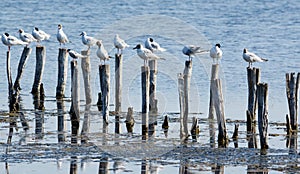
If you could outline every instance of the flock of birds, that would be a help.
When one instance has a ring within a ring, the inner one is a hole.
[[[25,31],[19,28],[19,39],[6,33],[2,34],[1,40],[4,45],[8,46],[8,51],[10,51],[10,47],[16,45],[26,45],[26,48],[32,42],[37,42],[39,46],[42,40],[49,40],[50,35],[36,27],[33,27],[32,34],[24,32]],[[154,60],[163,59],[155,54],[155,52],[162,52],[167,50],[163,48],[152,38],[147,38],[143,46],[142,44],[137,44],[133,49],[137,49],[137,54],[140,58],[144,60],[145,67],[148,63],[148,60]],[[188,56],[190,61],[194,55],[204,53],[210,53],[210,57],[218,64],[220,59],[222,58],[223,53],[221,49],[221,45],[218,43],[209,50],[202,50],[201,47],[193,45],[187,45],[182,49],[182,53]],[[80,35],[82,38],[82,43],[87,46],[89,51],[91,46],[98,46],[96,54],[104,63],[111,58],[106,50],[103,45],[102,41],[95,38],[87,35],[87,33],[83,31]],[[268,61],[267,59],[260,57],[253,53],[248,51],[246,48],[243,51],[243,59],[250,64],[248,67],[251,67],[253,62],[263,62]],[[122,54],[122,51],[129,46],[124,40],[120,38],[118,34],[116,34],[114,40],[114,45],[117,50],[117,54]],[[62,25],[58,23],[57,39],[60,45],[64,45],[69,42],[67,35],[64,33]],[[75,59],[87,57],[69,48],[67,51],[71,57]]]

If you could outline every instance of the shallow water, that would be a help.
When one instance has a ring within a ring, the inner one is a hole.
[[[31,32],[32,28],[36,26],[52,35],[50,41],[43,42],[47,49],[47,57],[43,80],[46,96],[43,124],[35,124],[40,117],[34,107],[31,91],[35,66],[35,44],[21,80],[21,109],[29,123],[29,130],[25,133],[18,118],[18,132],[14,131],[11,147],[7,147],[6,143],[8,134],[9,122],[7,118],[8,107],[5,53],[7,49],[4,45],[0,46],[0,52],[3,58],[0,64],[1,69],[0,94],[1,107],[0,136],[2,164],[8,163],[10,173],[21,173],[20,167],[24,168],[23,173],[40,173],[42,168],[49,168],[48,172],[65,173],[69,171],[72,164],[77,164],[78,173],[91,173],[98,172],[100,159],[105,158],[105,154],[113,151],[108,148],[102,153],[101,146],[103,135],[101,115],[94,104],[91,108],[90,144],[86,146],[80,146],[78,152],[76,147],[70,146],[70,119],[68,113],[70,102],[65,101],[65,142],[58,144],[57,117],[57,104],[55,100],[57,77],[57,59],[59,45],[56,40],[57,23],[63,24],[64,29],[72,43],[65,45],[78,51],[86,49],[82,44],[79,34],[83,31],[102,40],[106,49],[113,55],[115,51],[112,44],[114,34],[117,33],[128,42],[131,47],[124,51],[123,89],[122,110],[126,111],[128,106],[132,106],[136,112],[141,112],[140,67],[144,62],[136,56],[136,52],[131,50],[137,43],[143,43],[146,37],[153,36],[168,51],[158,54],[168,60],[159,62],[158,72],[157,93],[159,108],[158,125],[155,139],[158,145],[164,145],[172,149],[178,146],[179,138],[178,121],[174,120],[170,128],[168,138],[165,138],[160,126],[164,113],[174,119],[179,118],[178,114],[171,114],[179,111],[177,84],[177,74],[183,71],[185,58],[181,52],[183,45],[190,44],[201,45],[205,50],[217,42],[221,43],[224,55],[221,64],[221,76],[224,86],[225,108],[226,118],[233,120],[245,120],[245,113],[247,102],[246,68],[248,64],[242,60],[242,51],[244,47],[270,60],[265,63],[259,63],[253,64],[261,68],[261,81],[269,83],[269,121],[273,123],[278,122],[285,123],[285,115],[288,111],[285,93],[285,73],[297,71],[300,65],[296,58],[299,53],[300,23],[298,12],[300,5],[299,1],[264,1],[246,2],[241,0],[208,2],[198,1],[181,2],[177,1],[165,1],[161,2],[151,1],[140,2],[130,1],[123,2],[97,1],[82,2],[78,1],[18,1],[1,3],[0,20],[1,18],[0,30],[17,36],[17,29],[22,28],[27,32]],[[192,115],[205,120],[200,123],[201,132],[198,142],[188,145],[203,150],[210,151],[210,147],[207,121],[210,68],[212,63],[208,55],[200,55],[193,58],[193,71],[191,87],[190,113],[204,113]],[[146,164],[160,170],[160,173],[179,173],[180,165],[186,163],[192,172],[211,173],[214,169],[215,161],[206,156],[186,162],[177,155],[166,155],[157,160],[146,160]],[[288,155],[289,151],[285,146],[286,141],[284,126],[269,126],[269,133],[280,135],[268,137],[271,150],[270,158],[277,155],[282,156],[282,160],[287,163],[297,161],[297,157]],[[93,105],[97,100],[97,94],[100,90],[98,67],[99,61],[95,54],[96,48],[92,48],[91,61],[91,73],[93,100]],[[122,157],[125,172],[140,173],[143,160],[132,153]],[[247,173],[247,161],[243,163],[236,163],[229,159],[221,162],[225,169],[225,173],[231,173],[235,171]],[[23,48],[17,46],[12,48],[11,55],[11,63],[13,82],[16,75],[18,61]],[[125,125],[122,124],[121,142],[140,142],[140,126],[136,126],[133,137],[128,138]],[[247,147],[245,127],[241,125],[240,150],[229,149],[238,154]],[[109,133],[107,142],[114,145],[114,118],[110,117]],[[262,161],[262,166],[269,169],[269,173],[277,173],[284,164],[275,163],[275,167],[269,166],[267,162]],[[116,172],[113,165],[119,161],[110,153],[107,158],[109,171]],[[114,72],[111,75],[112,83],[111,103],[114,103]],[[68,73],[68,82],[66,88],[66,96],[70,97],[70,73]],[[231,135],[234,124],[229,122],[227,132]],[[82,78],[81,79],[81,99],[85,99]],[[8,157],[4,155],[7,148],[14,149]],[[62,158],[58,159],[60,152],[70,149]],[[49,153],[43,154],[47,145],[51,146]],[[25,153],[29,151],[37,149],[41,155],[32,155],[36,151]],[[36,133],[36,128],[41,126],[42,133]],[[81,167],[81,161],[88,161],[84,164],[90,167]],[[256,158],[252,151],[247,149],[247,153]],[[110,63],[112,71],[114,68],[114,59]],[[71,160],[73,155],[78,156],[78,160]],[[83,112],[85,102],[81,101]],[[187,157],[193,153],[186,151]],[[136,114],[136,121],[141,117]],[[229,147],[234,147],[232,142]]]

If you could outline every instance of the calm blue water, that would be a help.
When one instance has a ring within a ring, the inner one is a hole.
[[[143,63],[131,49],[138,43],[142,43],[150,35],[156,38],[167,51],[159,54],[168,60],[159,62],[158,87],[159,112],[179,112],[177,88],[177,73],[183,72],[185,57],[181,52],[184,44],[195,44],[207,49],[216,43],[221,43],[223,52],[221,76],[223,80],[226,118],[244,120],[247,103],[247,89],[246,68],[248,64],[242,58],[242,48],[247,48],[261,56],[270,59],[265,63],[257,63],[253,65],[261,68],[261,81],[269,84],[269,122],[285,122],[285,115],[288,111],[285,90],[285,73],[298,71],[300,64],[298,60],[300,31],[299,2],[295,0],[289,1],[254,1],[250,2],[239,0],[229,1],[203,1],[191,0],[187,2],[177,1],[100,1],[92,0],[87,2],[77,1],[61,1],[55,0],[37,1],[33,0],[27,1],[17,1],[0,3],[0,29],[1,33],[7,32],[17,37],[19,27],[31,33],[33,27],[36,26],[52,35],[50,41],[42,42],[47,48],[47,59],[43,79],[46,97],[48,101],[54,99],[57,81],[57,60],[59,44],[56,39],[57,24],[61,23],[71,42],[65,46],[79,51],[87,48],[81,44],[80,31],[85,31],[90,35],[103,40],[105,48],[113,55],[115,51],[112,46],[114,33],[119,33],[121,37],[125,39],[131,47],[124,51],[123,90],[123,101],[122,110],[126,111],[128,106],[133,106],[136,111],[140,111],[140,67]],[[208,109],[210,67],[212,63],[208,55],[202,55],[194,58],[193,65],[191,108],[190,112],[199,112],[204,113],[198,118],[206,118]],[[21,83],[22,90],[21,94],[23,108],[29,110],[33,109],[32,98],[30,92],[33,83],[35,64],[35,49],[33,44],[33,51],[28,61]],[[0,87],[0,110],[4,112],[8,111],[7,99],[6,54],[7,47],[1,44],[0,51],[3,61],[0,62],[0,72],[1,76]],[[91,49],[93,103],[96,103],[99,84],[98,66],[99,61],[95,54],[96,48]],[[23,48],[17,46],[12,48],[11,55],[12,76],[14,81],[16,74],[18,61]],[[51,112],[56,110],[56,102],[45,102],[45,108]],[[66,95],[70,97],[70,75],[68,75],[68,83],[66,87]],[[114,90],[112,86],[111,104],[114,102]],[[81,98],[84,99],[83,84],[81,84]],[[111,60],[111,70],[114,69],[114,60]],[[2,129],[1,135],[6,135],[6,129]],[[96,106],[91,110],[96,111]],[[6,139],[1,139],[2,144]]]

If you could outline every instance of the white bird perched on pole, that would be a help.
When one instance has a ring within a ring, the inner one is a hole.
[[[3,33],[1,39],[3,44],[7,46],[8,46],[8,51],[10,51],[10,47],[16,45],[26,45],[27,43],[20,40],[13,36],[11,36],[7,33]]]
[[[268,59],[262,58],[251,52],[247,52],[249,51],[245,48],[244,47],[243,54],[243,58],[247,63],[248,61],[249,65],[248,67],[251,67],[253,62],[263,62],[268,61]]]
[[[95,45],[98,40],[93,37],[87,35],[87,34],[84,30],[83,33],[82,31],[80,35],[82,38],[82,42],[83,44],[88,46],[88,51],[90,48],[90,47]]]
[[[167,50],[161,47],[160,46],[157,42],[155,42],[153,38],[149,37],[151,38],[147,38],[147,40],[145,42],[145,48],[146,48],[152,51],[152,52],[157,51],[165,51]]]
[[[62,28],[63,28],[61,24],[58,24],[57,39],[59,42],[61,47],[61,44],[65,44],[65,43],[69,42],[69,41],[67,37]]]
[[[130,47],[129,46],[124,40],[120,38],[118,34],[116,34],[114,38],[114,43],[115,49],[116,47],[118,51],[117,52],[118,54],[122,54],[122,50],[126,48],[126,47]],[[118,50],[121,50],[121,53],[119,53],[120,51]]]
[[[85,56],[79,53],[74,50],[70,49],[68,49],[67,52],[69,53],[70,57],[72,57],[74,59],[83,58],[87,58],[87,56]]]
[[[32,42],[37,41],[30,33],[23,32],[25,31],[23,29],[19,29],[18,31],[19,33],[19,37],[23,42],[27,42],[28,43],[27,46]]]
[[[36,27],[34,27],[32,31],[32,36],[37,40],[38,44],[40,41],[47,40],[50,38],[50,35]]]
[[[132,49],[137,49],[137,53],[140,58],[144,60],[144,65],[145,67],[148,63],[148,60],[153,60],[164,59],[162,58],[161,58],[156,55],[150,50],[146,48],[144,48],[141,44],[137,44],[139,45],[135,45],[137,46]]]
[[[184,54],[188,56],[189,56],[189,60],[191,60],[191,56],[196,55],[194,54],[205,53],[209,51],[207,50],[201,50],[200,51],[201,47],[193,45],[186,45],[182,50],[183,54]]]
[[[213,58],[213,62],[216,58],[217,60],[217,65],[218,63],[220,58],[221,60],[223,53],[221,49],[220,50],[221,46],[218,42],[215,46],[210,49],[210,57]]]
[[[100,40],[96,42],[96,44],[98,47],[97,51],[96,52],[97,55],[100,59],[100,61],[103,60],[105,65],[105,61],[110,59],[112,57],[110,56],[109,56],[107,51],[105,49],[103,45],[101,40]]]

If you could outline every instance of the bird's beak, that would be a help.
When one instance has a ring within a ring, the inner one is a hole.
[[[133,49],[137,49],[137,46],[133,48]]]
[[[78,36],[82,36],[83,34],[82,33]]]

